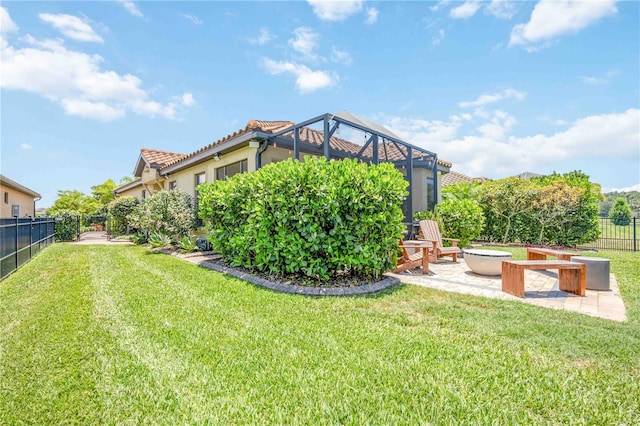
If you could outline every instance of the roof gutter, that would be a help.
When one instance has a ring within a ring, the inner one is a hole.
[[[237,137],[212,146],[208,149],[178,162],[176,163],[160,169],[160,175],[166,175],[184,169],[208,160],[216,154],[222,154],[239,144],[246,143],[254,139],[265,139],[269,136],[269,134],[257,131],[250,131],[252,132],[245,133]]]

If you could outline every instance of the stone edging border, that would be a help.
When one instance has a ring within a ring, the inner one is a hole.
[[[399,284],[400,280],[396,277],[386,276],[380,281],[370,284],[354,287],[321,288],[282,284],[264,279],[245,272],[208,262],[204,261],[197,264],[203,267],[222,273],[227,274],[251,283],[258,286],[278,292],[292,294],[297,294],[307,296],[356,296],[376,293]]]

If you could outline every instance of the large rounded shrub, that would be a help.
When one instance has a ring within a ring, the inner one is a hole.
[[[190,234],[192,230],[196,228],[196,217],[192,197],[182,190],[175,189],[170,191],[161,191],[157,192],[136,207],[133,212],[127,216],[131,225],[140,230],[150,233],[157,233],[179,239]]]
[[[130,221],[129,216],[133,213],[140,203],[136,197],[130,196],[126,196],[122,197],[119,197],[112,201],[108,205],[108,212],[111,218],[111,232],[115,234],[128,233],[129,231]]]
[[[229,180],[199,185],[199,214],[210,230],[210,240],[214,248],[232,265],[275,274],[308,276],[325,280],[339,276],[377,277],[393,267],[404,227],[401,206],[407,194],[407,182],[392,164],[386,163],[375,166],[353,160],[327,161],[322,158],[307,157],[303,163],[291,160],[269,165],[255,172],[236,175]]]

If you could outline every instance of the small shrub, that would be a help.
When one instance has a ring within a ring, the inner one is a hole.
[[[184,252],[192,252],[197,250],[198,248],[198,244],[197,246],[196,239],[192,236],[184,236],[178,243],[178,247]]]
[[[153,248],[165,248],[171,246],[173,242],[170,236],[167,235],[160,232],[155,232],[150,235],[149,242]]]
[[[142,232],[138,232],[138,233],[131,235],[131,239],[133,243],[138,245],[145,244],[148,242],[148,238],[146,233]]]
[[[621,226],[626,226],[630,224],[632,216],[632,213],[629,205],[626,199],[619,197],[615,201],[609,211],[609,217],[613,224]]]
[[[71,241],[76,239],[80,231],[79,226],[79,218],[70,211],[58,211],[54,217],[55,221],[54,230],[56,241]]]
[[[108,212],[111,218],[111,233],[116,234],[129,233],[130,227],[130,220],[129,216],[134,212],[136,208],[140,203],[136,197],[130,196],[126,196],[124,197],[119,197],[109,203],[108,208]]]
[[[485,221],[483,211],[477,202],[469,199],[446,199],[436,206],[436,212],[440,219],[441,231],[444,238],[455,238],[460,240],[458,245],[462,247],[470,246],[472,240],[481,235]]]

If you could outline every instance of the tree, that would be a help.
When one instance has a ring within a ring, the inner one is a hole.
[[[77,190],[58,190],[58,197],[51,208],[48,209],[47,214],[54,216],[59,212],[65,211],[75,215],[92,215],[104,206],[99,201]]]
[[[612,206],[609,213],[609,217],[614,224],[621,226],[626,226],[630,223],[632,215],[631,210],[625,198],[620,197],[615,200]]]
[[[532,209],[532,200],[536,192],[535,184],[528,180],[524,180],[519,178],[507,178],[502,180],[487,182],[480,186],[480,194],[479,201],[485,213],[490,234],[495,235],[501,234],[501,242],[507,242],[514,239],[514,227],[516,219]]]
[[[113,191],[116,186],[115,182],[111,178],[99,185],[93,186],[91,188],[93,197],[97,200],[104,206],[108,205],[112,201],[115,199],[115,195]]]
[[[545,231],[553,227],[557,231],[551,234],[555,236],[565,223],[568,220],[572,217],[572,213],[578,208],[583,191],[581,188],[571,187],[563,181],[556,181],[551,184],[540,187],[537,195],[532,201],[533,208],[531,212],[532,217],[540,224],[539,234],[537,238],[537,243],[549,242],[558,243],[549,235],[545,240]]]
[[[476,182],[460,182],[455,184],[447,186],[442,188],[442,195],[443,199],[466,199],[473,200],[477,201],[479,197],[479,188],[482,183]]]
[[[127,183],[132,182],[134,179],[132,177],[128,176],[124,176],[120,179],[119,184],[119,185],[123,185]]]

